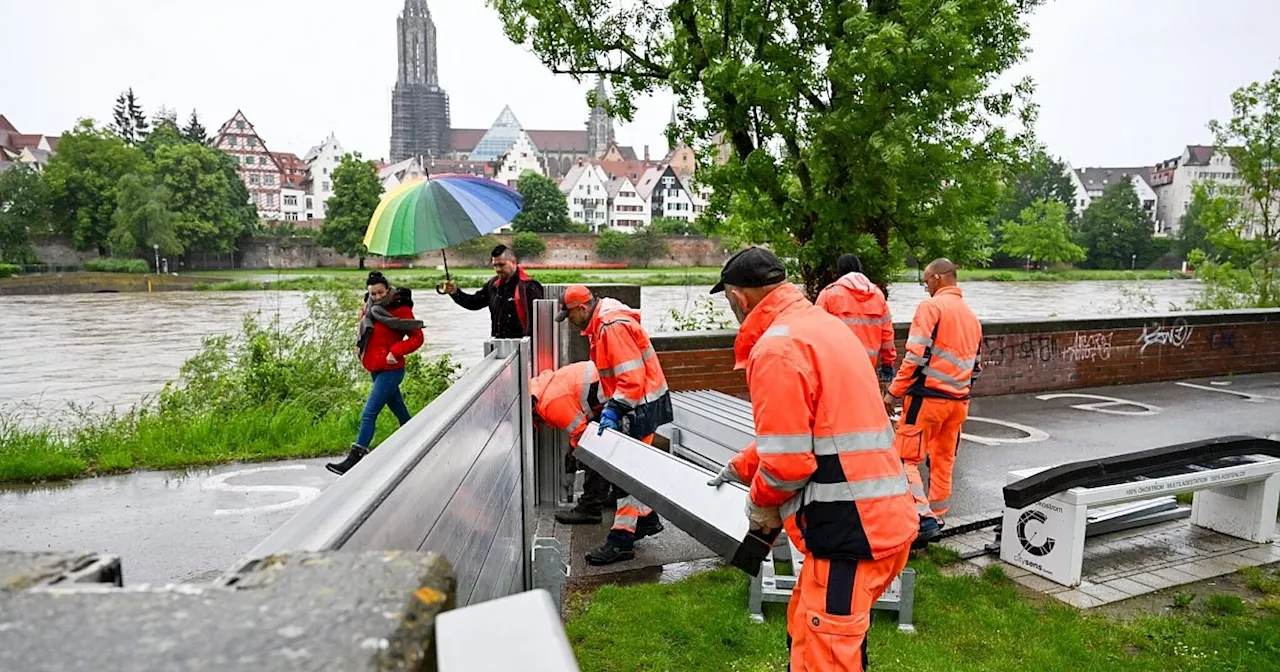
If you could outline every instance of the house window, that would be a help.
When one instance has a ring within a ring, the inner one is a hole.
[[[329,192],[330,190],[330,183],[327,181],[323,181],[321,185],[321,190],[324,192]]]
[[[327,168],[322,168],[322,174],[327,175],[328,173],[328,172]]]
[[[267,202],[269,206],[274,206],[276,202],[275,194],[268,193],[266,196]]]
[[[309,195],[305,199],[305,206],[308,210],[313,208],[313,197]]]
[[[249,176],[250,185],[260,185],[260,179],[257,174],[254,174]]]
[[[267,165],[268,161],[268,159],[264,156],[260,156],[258,159],[258,163],[261,165]]]
[[[239,120],[237,121],[236,122],[236,128],[239,129],[244,129],[245,125],[244,121]]]
[[[274,185],[276,181],[274,174],[268,174],[263,177],[263,183],[267,185]]]
[[[299,219],[297,212],[290,212],[285,214],[284,219],[287,221],[298,221]]]
[[[244,163],[247,165],[252,163],[253,161],[253,157],[249,156],[245,156],[244,159]]]
[[[283,198],[283,202],[285,206],[297,206],[297,199],[296,195],[285,195]]]

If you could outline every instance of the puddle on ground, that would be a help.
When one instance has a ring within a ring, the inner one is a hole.
[[[587,576],[569,579],[567,590],[574,593],[589,593],[606,584],[623,586],[647,583],[673,583],[690,577],[696,574],[721,568],[727,565],[719,558],[709,558],[675,563],[659,566],[642,568],[614,573]]]

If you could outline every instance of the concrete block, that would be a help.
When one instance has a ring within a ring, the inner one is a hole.
[[[1268,564],[1274,562],[1280,562],[1280,548],[1273,545],[1267,545],[1265,546],[1257,546],[1251,549],[1239,552],[1240,556],[1253,560],[1255,565],[1260,564]]]
[[[1032,573],[1023,568],[1006,563],[1002,563],[1002,567],[1008,577],[1015,579]]]
[[[1125,578],[1151,587],[1157,590],[1196,582],[1200,578],[1170,567],[1147,572],[1133,574]]]
[[[1046,592],[1060,586],[1062,585],[1053,582],[1043,577],[1032,574],[1029,574],[1013,579],[1018,583],[1039,592]]]
[[[1116,578],[1101,585],[1103,585],[1131,596],[1136,596],[1152,592],[1156,589],[1127,578]]]
[[[1130,598],[1131,594],[1111,586],[1104,584],[1099,584],[1088,582],[1083,582],[1076,588],[1081,592],[1099,599],[1105,604],[1119,601]]]
[[[1081,591],[1077,589],[1065,591],[1054,595],[1055,598],[1063,602],[1081,609],[1086,609],[1095,607],[1104,604],[1102,600]]]

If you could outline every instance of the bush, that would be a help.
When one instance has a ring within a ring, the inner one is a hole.
[[[150,266],[146,261],[139,259],[120,259],[108,258],[87,261],[84,265],[86,271],[110,273],[127,273],[144,274],[150,272]]]
[[[595,247],[598,255],[605,259],[620,259],[626,257],[631,245],[631,241],[628,235],[613,229],[602,232],[598,235]]]
[[[0,263],[0,278],[5,278],[10,277],[19,273],[21,269],[19,266],[12,264],[8,264]]]
[[[542,256],[546,250],[546,243],[538,234],[526,231],[514,234],[512,248],[519,259],[533,258]]]

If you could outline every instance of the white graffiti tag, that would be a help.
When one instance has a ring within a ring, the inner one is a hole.
[[[1104,360],[1109,360],[1112,353],[1112,340],[1113,333],[1076,333],[1071,345],[1063,350],[1063,358],[1074,362]]]
[[[1051,400],[1061,398],[1076,398],[1100,400],[1095,403],[1070,405],[1073,408],[1110,414],[1121,415],[1141,416],[1156,415],[1163,411],[1161,407],[1146,403],[1126,400],[1108,396],[1080,393],[1056,393],[1036,396],[1040,400]],[[1130,410],[1119,410],[1115,407],[1131,406],[1144,409],[1140,411]]]
[[[1139,337],[1136,342],[1141,344],[1140,355],[1151,345],[1167,345],[1179,348],[1184,347],[1189,340],[1193,329],[1184,318],[1177,318],[1171,326],[1166,326],[1159,322],[1151,322],[1144,325],[1143,332]]]
[[[234,485],[226,483],[227,479],[259,473],[282,471],[305,470],[307,465],[283,465],[251,468],[227,472],[206,478],[201,487],[206,490],[247,494],[293,494],[294,498],[283,502],[242,508],[218,509],[214,511],[214,516],[234,515],[271,512],[300,507],[316,499],[320,493],[320,489],[312,486],[266,485]]]

